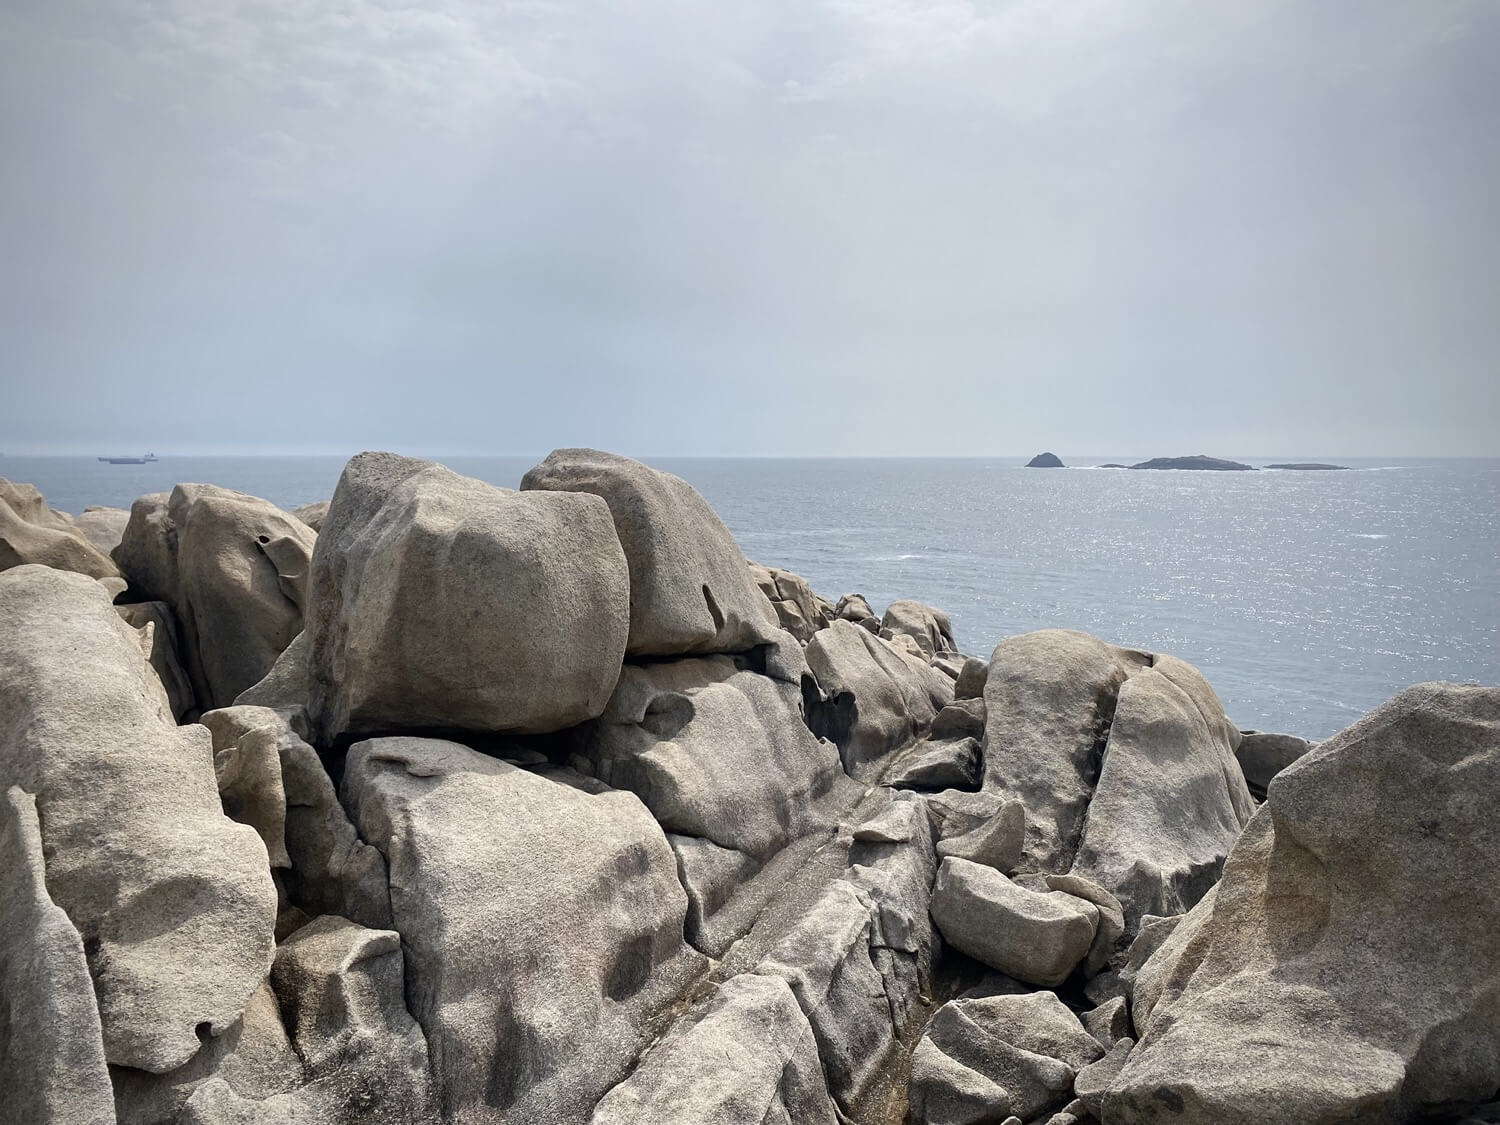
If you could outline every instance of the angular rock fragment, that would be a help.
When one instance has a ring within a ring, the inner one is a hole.
[[[332,501],[324,500],[300,506],[292,510],[291,514],[316,532],[320,530],[330,507]]]
[[[114,558],[134,589],[148,599],[168,602],[181,625],[185,662],[200,704],[206,709],[230,705],[236,696],[263,677],[302,627],[314,532],[264,499],[206,484],[178,484],[171,493],[146,495],[136,501]]]
[[[200,1048],[200,1035],[219,1035],[237,1019],[270,967],[276,900],[265,849],[253,830],[227,819],[220,808],[207,730],[176,726],[160,683],[146,661],[136,633],[119,618],[100,584],[86,577],[34,565],[0,572],[0,782],[35,792],[47,862],[47,889],[81,934],[98,998],[106,1057],[111,1063],[161,1072],[180,1066]]]
[[[82,940],[63,910],[53,903],[46,889],[42,839],[35,798],[16,786],[0,795],[0,967],[0,1075],[4,1076],[5,1095],[0,1101],[0,1121],[7,1125],[115,1125],[112,1090],[105,1062],[99,1016]]]
[[[445,1118],[473,1122],[576,1121],[622,1078],[647,1036],[648,1020],[702,972],[705,962],[682,942],[686,902],[671,848],[637,797],[623,792],[587,793],[446,741],[411,738],[383,738],[357,744],[349,750],[342,795],[364,837],[384,852],[390,865],[392,911],[406,957],[406,992],[413,1013],[425,1031]]]
[[[1105,1054],[1064,1005],[1050,992],[954,1000],[937,1010],[914,1054],[911,1081],[912,1118],[918,1124],[1000,1122],[1008,1113],[1028,1118],[1069,1098],[1076,1073]]]
[[[788,985],[778,977],[746,973],[718,985],[709,1001],[677,1022],[658,1045],[651,1049],[628,1079],[606,1093],[589,1119],[593,1125],[835,1125],[836,1114],[829,1096],[812,1031]]]
[[[911,637],[915,641],[923,659],[930,661],[938,655],[956,652],[956,646],[951,621],[945,612],[913,600],[896,600],[889,605],[881,621],[881,636],[888,641],[902,635]]]
[[[972,698],[960,699],[956,697],[938,713],[933,721],[930,736],[933,740],[972,738],[982,739],[985,729],[985,710],[982,698]]]
[[[937,842],[937,854],[941,857],[951,856],[991,867],[1003,873],[1009,873],[1019,860],[1024,846],[1025,808],[1019,800],[1001,802],[997,810],[980,820],[977,826],[956,834],[947,834],[947,828],[965,826],[969,822],[967,817],[956,818],[944,824],[945,832]]]
[[[952,698],[953,682],[918,658],[904,653],[869,632],[840,619],[815,635],[806,648],[807,663],[824,699],[809,711],[809,725],[839,746],[846,772],[861,780],[872,781],[879,777],[885,756],[916,741],[926,733],[937,714]]]
[[[384,453],[364,453],[352,459],[344,470],[314,551],[308,620],[309,710],[320,744],[343,734],[418,729],[541,732],[563,729],[599,714],[615,685],[625,645],[629,591],[625,560],[605,503],[583,493],[512,492],[461,476],[435,464]]]
[[[1280,773],[1228,859],[1216,893],[1144,1026],[1144,1034],[1103,1100],[1105,1120],[1123,1125],[1145,1122],[1277,1122],[1300,1125],[1336,1120],[1409,1121],[1441,1107],[1483,1102],[1500,1084],[1500,883],[1473,874],[1491,870],[1500,845],[1500,688],[1430,684],[1412,687]]]
[[[1098,924],[1098,907],[1063,892],[1038,893],[1016,885],[994,868],[949,856],[942,861],[933,890],[931,912],[945,941],[994,969],[1026,982],[1049,988],[1060,985],[1089,952]]]
[[[778,627],[775,612],[757,587],[741,550],[726,526],[700,494],[682,479],[622,456],[589,449],[559,449],[527,473],[520,484],[523,491],[537,490],[598,495],[607,503],[629,568],[629,635],[626,652],[633,658],[742,652],[769,641]]]
[[[804,578],[789,571],[774,567],[766,567],[751,563],[750,570],[754,581],[771,603],[781,627],[795,636],[803,645],[820,629],[827,627],[830,618]]]
[[[923,740],[900,754],[892,763],[883,783],[893,788],[938,790],[953,789],[972,789],[978,785],[980,766],[980,746],[975,738],[941,740]]]

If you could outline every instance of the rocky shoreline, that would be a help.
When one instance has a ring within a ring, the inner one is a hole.
[[[823,600],[795,573],[749,562],[710,506],[683,480],[607,452],[559,449],[508,491],[393,453],[354,457],[330,502],[285,513],[262,499],[201,483],[68,518],[31,488],[0,481],[0,917],[0,1125],[255,1125],[356,1122],[485,1125],[1029,1125],[1500,1121],[1500,687],[1418,684],[1324,743],[1237,729],[1204,676],[1181,660],[1058,629],[1005,638],[984,657],[962,654],[946,614],[916,601]]]

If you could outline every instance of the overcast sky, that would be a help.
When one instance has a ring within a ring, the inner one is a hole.
[[[1016,454],[1055,451],[1355,456],[1500,454],[1500,5],[1492,0],[1069,0],[970,3],[935,0],[612,0],[590,4],[547,0],[2,0],[0,41],[0,449],[8,452],[405,451],[537,454],[567,444],[658,454]]]

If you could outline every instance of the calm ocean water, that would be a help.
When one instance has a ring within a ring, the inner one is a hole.
[[[1026,470],[1016,460],[765,460],[655,459],[652,463],[692,481],[719,511],[751,559],[797,571],[830,601],[851,590],[865,593],[878,610],[895,597],[914,597],[949,611],[964,651],[984,655],[1005,635],[1051,626],[1082,629],[1112,641],[1173,653],[1197,665],[1214,683],[1232,717],[1242,726],[1325,738],[1410,683],[1429,680],[1500,682],[1500,461],[1358,461],[1354,472],[1133,472],[1094,469]],[[208,481],[260,495],[288,508],[330,496],[343,463],[339,458],[169,458],[150,465],[110,466],[88,458],[0,457],[0,476],[37,484],[53,507],[76,513],[91,504],[127,507],[136,496],[184,481]],[[459,472],[512,488],[535,459],[458,457],[446,461]]]

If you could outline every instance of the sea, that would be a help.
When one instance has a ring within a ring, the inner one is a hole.
[[[691,482],[713,504],[751,560],[796,571],[830,602],[847,592],[862,592],[879,612],[895,598],[914,598],[949,612],[962,651],[985,656],[1007,635],[1054,627],[1083,630],[1115,643],[1178,655],[1203,670],[1240,727],[1327,738],[1410,684],[1429,680],[1500,683],[1500,460],[1372,460],[1348,462],[1351,471],[1132,471],[1091,467],[1028,470],[1021,459],[655,459],[648,461]],[[186,481],[209,482],[249,492],[288,508],[331,497],[344,460],[336,457],[168,457],[142,465],[109,465],[92,458],[0,456],[0,476],[37,485],[52,507],[77,514],[88,505],[128,507],[135,497]],[[443,457],[456,472],[513,488],[537,457]],[[1140,459],[1102,456],[1083,460],[1090,465]]]

